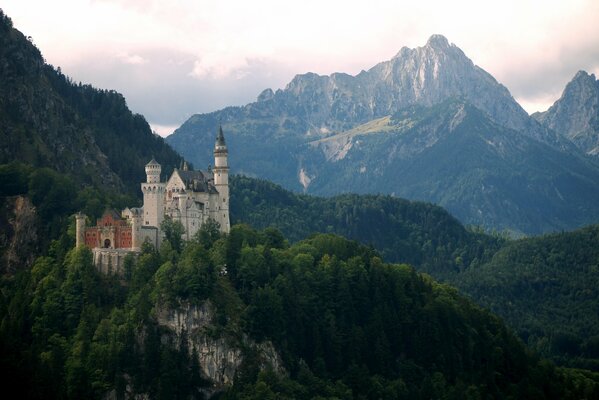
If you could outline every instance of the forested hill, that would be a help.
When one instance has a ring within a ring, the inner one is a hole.
[[[599,316],[596,311],[599,307],[599,224],[575,231],[517,240],[508,240],[465,229],[460,223],[442,208],[426,203],[414,202],[383,195],[348,195],[326,198],[295,194],[269,182],[252,178],[235,176],[231,180],[231,205],[233,221],[249,223],[257,227],[273,226],[281,230],[292,242],[307,237],[314,232],[334,232],[373,246],[390,261],[410,263],[416,268],[457,287],[479,304],[488,307],[502,317],[531,348],[561,364],[599,370]]]
[[[75,84],[58,69],[46,64],[39,50],[20,32],[13,28],[11,20],[0,10],[0,165],[17,160],[35,167],[47,167],[72,176],[79,182],[128,192],[138,195],[138,184],[144,177],[144,165],[154,156],[167,170],[179,165],[182,158],[159,137],[153,134],[143,116],[131,113],[122,95],[112,90],[100,90],[84,84]]]
[[[490,259],[505,241],[501,238],[466,229],[461,223],[442,208],[429,203],[410,201],[386,195],[344,195],[328,198],[294,194],[271,182],[242,176],[232,176],[231,181],[231,211],[232,223],[247,223],[258,228],[273,226],[280,230],[292,241],[298,241],[316,232],[335,233],[372,246],[389,261],[410,263],[422,271],[431,273],[438,277],[446,277],[471,266],[475,267]]]
[[[599,375],[588,372],[559,368],[531,356],[501,320],[477,306],[450,287],[435,282],[406,265],[386,265],[373,249],[331,234],[320,234],[291,246],[280,233],[271,228],[261,232],[237,224],[225,238],[207,224],[194,240],[183,245],[170,228],[160,253],[146,246],[138,260],[129,259],[122,277],[99,275],[93,266],[91,252],[84,248],[72,250],[73,238],[69,235],[54,243],[48,256],[39,258],[32,269],[21,271],[12,279],[2,278],[0,294],[0,370],[4,390],[26,398],[56,398],[77,399],[134,397],[155,398],[205,398],[215,394],[221,399],[462,399],[466,398],[563,399],[599,398]]]
[[[599,371],[599,273],[599,224],[571,232],[554,234],[511,242],[496,253],[490,262],[478,268],[473,268],[451,279],[452,283],[471,296],[481,305],[488,307],[506,320],[530,347],[562,364],[587,368]]]

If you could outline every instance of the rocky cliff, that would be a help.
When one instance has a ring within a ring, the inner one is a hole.
[[[589,155],[599,156],[599,83],[594,74],[589,74],[584,71],[579,71],[567,85],[564,90],[561,97],[545,112],[532,114],[538,121],[574,142],[577,146]]]
[[[0,271],[3,273],[13,274],[17,269],[23,269],[31,267],[39,251],[39,240],[38,236],[39,224],[39,220],[35,208],[27,197],[23,196],[12,196],[5,198],[0,198],[2,202],[2,209],[0,213]]]
[[[280,357],[270,342],[257,343],[250,339],[244,334],[235,337],[228,335],[216,328],[213,322],[215,313],[214,308],[209,300],[198,306],[184,304],[179,308],[162,308],[157,311],[158,324],[168,329],[176,346],[180,346],[180,341],[185,340],[190,356],[196,355],[203,375],[211,382],[206,394],[211,395],[227,386],[231,385],[249,351],[257,357],[262,368],[269,367],[280,373],[285,372]]]

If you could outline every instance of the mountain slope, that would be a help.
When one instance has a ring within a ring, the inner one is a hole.
[[[305,238],[317,232],[335,233],[372,246],[383,255],[386,261],[408,263],[439,278],[447,276],[462,269],[488,261],[504,242],[499,238],[467,230],[452,216],[440,207],[422,202],[411,202],[403,199],[380,195],[343,195],[327,198],[295,194],[269,182],[246,177],[233,176],[231,180],[231,218],[234,223],[246,223],[257,228],[275,227],[294,242]]]
[[[465,56],[461,50],[436,34],[422,47],[414,49],[403,48],[395,57],[355,76],[340,74],[321,76],[314,74],[297,75],[284,90],[262,92],[257,102],[241,107],[230,107],[213,113],[193,116],[166,140],[198,165],[207,164],[210,159],[206,147],[211,139],[209,134],[220,120],[226,132],[234,172],[269,179],[292,190],[321,195],[332,195],[345,192],[395,194],[409,199],[433,202],[447,208],[464,223],[527,234],[563,229],[571,229],[599,220],[599,206],[596,202],[599,163],[588,159],[568,140],[529,117],[504,87]]]
[[[597,313],[599,293],[599,224],[580,230],[515,241],[508,244],[494,255],[491,261],[477,268],[471,268],[451,278],[450,282],[472,297],[479,304],[489,308],[500,316],[534,349],[544,356],[551,357],[562,364],[584,368],[591,368],[599,372],[599,317]]]
[[[392,192],[401,197],[428,201],[441,205],[463,222],[530,234],[577,227],[599,219],[599,207],[596,202],[599,195],[599,169],[596,163],[574,152],[566,152],[495,123],[475,107],[460,101],[447,101],[431,108],[415,107],[393,115],[381,134],[358,134],[352,138],[333,136],[313,144],[335,162],[325,162],[317,155],[304,159],[304,169],[314,176],[310,183],[316,193],[330,194],[350,190],[360,193]]]
[[[545,112],[531,115],[541,123],[573,141],[577,146],[590,155],[599,156],[599,83],[594,74],[590,75],[584,71],[579,71],[567,85],[561,97]]]
[[[428,273],[437,279],[451,284],[470,296],[475,302],[492,310],[504,319],[532,349],[562,365],[599,370],[599,317],[597,313],[599,258],[599,224],[574,231],[512,241],[468,231],[444,210],[437,206],[378,195],[345,195],[326,198],[294,194],[266,181],[236,176],[231,179],[232,189],[231,203],[233,221],[247,223],[260,228],[275,227],[281,230],[287,238],[295,241],[314,232],[333,232],[370,245],[383,254],[388,261],[410,263],[419,271]]]
[[[75,177],[79,182],[133,192],[144,177],[144,166],[154,155],[167,169],[180,165],[181,157],[166,144],[163,139],[153,134],[143,116],[131,114],[122,95],[116,92],[96,89],[88,85],[76,84],[58,70],[45,63],[40,51],[21,33],[12,27],[12,21],[0,11],[0,164],[18,161],[37,167],[48,167]]]

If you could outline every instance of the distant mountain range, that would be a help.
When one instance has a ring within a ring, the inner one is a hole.
[[[194,115],[166,140],[185,157],[198,165],[209,164],[212,133],[221,122],[229,143],[233,171],[274,181],[292,190],[322,195],[345,193],[383,193],[441,204],[465,223],[528,234],[574,228],[599,220],[599,160],[584,154],[577,146],[593,155],[592,138],[596,141],[597,101],[587,107],[583,97],[598,99],[595,79],[581,73],[569,87],[585,89],[565,91],[579,94],[565,96],[545,114],[531,118],[512,97],[507,89],[467,58],[463,52],[441,35],[433,35],[423,47],[411,49],[405,47],[394,57],[354,76],[340,73],[324,76],[311,73],[296,76],[284,90],[264,90],[255,102],[242,107],[230,107],[208,114]],[[578,123],[568,123],[570,117]]]

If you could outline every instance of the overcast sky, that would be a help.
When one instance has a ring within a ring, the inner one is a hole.
[[[431,34],[443,34],[477,64],[506,86],[528,112],[545,110],[559,97],[566,83],[581,69],[599,75],[599,0],[593,0],[475,0],[406,1],[392,0],[126,0],[2,0],[0,6],[21,32],[31,37],[49,63],[59,67],[74,80],[123,93],[132,111],[143,114],[157,132],[166,136],[193,114],[213,111],[229,105],[242,105],[253,101],[264,88],[281,89],[297,74],[310,71],[322,74],[341,72],[355,74],[395,55],[402,46],[415,47],[424,45]]]

